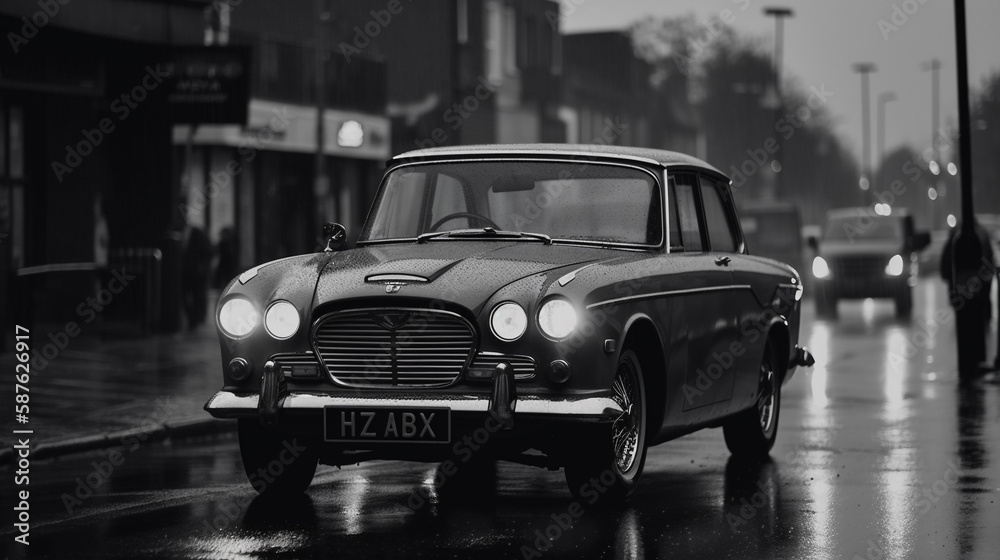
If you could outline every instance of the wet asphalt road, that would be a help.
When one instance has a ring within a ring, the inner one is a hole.
[[[121,451],[123,463],[107,475],[92,495],[68,511],[62,500],[108,456],[108,450],[32,464],[30,547],[12,546],[9,522],[2,530],[10,558],[55,558],[453,558],[998,558],[1000,554],[1000,385],[991,380],[963,390],[957,383],[951,315],[934,315],[946,304],[940,283],[927,281],[918,287],[914,320],[897,323],[889,303],[842,303],[839,322],[817,322],[807,301],[801,340],[818,355],[816,368],[800,371],[784,389],[778,441],[769,463],[746,464],[730,459],[720,430],[703,431],[651,449],[638,493],[619,511],[601,511],[584,504],[582,517],[569,529],[554,528],[573,503],[562,473],[503,463],[481,489],[455,497],[433,486],[434,464],[378,462],[338,469],[322,466],[306,498],[278,505],[259,500],[244,478],[234,437],[147,444]],[[423,488],[431,498],[421,508],[408,507],[408,497]],[[559,535],[548,546],[537,534]],[[2,504],[12,503],[7,482]]]

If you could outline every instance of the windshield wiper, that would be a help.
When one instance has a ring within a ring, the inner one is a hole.
[[[548,245],[552,245],[552,240],[550,236],[544,234],[531,232],[521,232],[502,230],[497,230],[491,227],[485,227],[481,229],[470,229],[454,230],[442,232],[430,232],[418,235],[416,240],[419,244],[431,239],[444,236],[453,237],[491,237],[514,238],[526,238],[539,240]]]

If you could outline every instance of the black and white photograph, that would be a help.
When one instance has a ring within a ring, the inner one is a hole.
[[[4,0],[0,5],[0,449],[3,559],[500,559],[515,560],[806,559],[997,559],[1000,534],[1000,2],[985,0]]]

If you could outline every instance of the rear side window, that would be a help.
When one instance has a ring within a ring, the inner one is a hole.
[[[736,233],[729,215],[727,201],[723,196],[722,185],[714,179],[703,177],[701,185],[706,224],[709,236],[709,242],[713,251],[722,252],[735,252],[738,246]]]
[[[675,174],[670,180],[670,184],[675,211],[671,213],[671,218],[676,218],[676,222],[679,226],[680,240],[671,239],[671,246],[683,246],[683,250],[687,252],[697,252],[703,250],[702,238],[699,223],[695,191],[696,185],[696,178],[694,174]],[[676,230],[672,229],[672,236]]]

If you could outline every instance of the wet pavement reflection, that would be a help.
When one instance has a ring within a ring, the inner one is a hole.
[[[996,558],[1000,540],[1000,386],[994,379],[960,388],[954,369],[954,334],[941,283],[928,281],[917,287],[914,318],[907,323],[894,320],[891,303],[861,302],[842,304],[838,321],[816,321],[807,301],[802,338],[818,357],[815,368],[799,372],[784,390],[778,442],[768,461],[752,463],[729,457],[720,430],[703,431],[651,449],[641,486],[625,508],[607,511],[582,503],[583,516],[569,523],[572,500],[561,472],[502,463],[473,486],[435,485],[435,464],[380,462],[342,468],[321,467],[307,496],[278,502],[257,497],[244,480],[234,437],[146,445],[131,455],[69,513],[63,495],[72,495],[108,452],[69,457],[40,464],[32,536],[31,557],[36,558],[474,558],[613,558],[618,559],[701,558]]]

